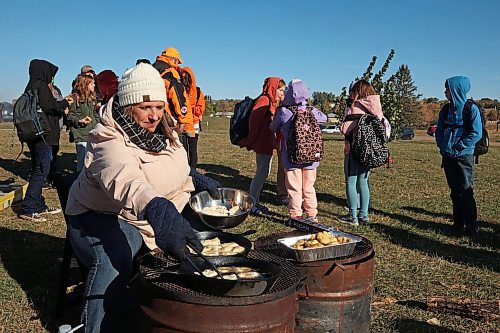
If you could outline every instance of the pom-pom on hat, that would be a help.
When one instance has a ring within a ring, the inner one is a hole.
[[[123,75],[118,85],[118,90],[117,95],[119,99],[119,105],[123,106],[135,104],[143,102],[162,101],[167,105],[166,89],[162,78],[157,70],[152,65],[144,63],[140,63],[134,67],[127,70]]]

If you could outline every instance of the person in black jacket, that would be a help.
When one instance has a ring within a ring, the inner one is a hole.
[[[21,209],[18,216],[23,219],[40,222],[46,221],[42,214],[54,214],[59,213],[62,209],[48,207],[42,194],[42,187],[45,180],[49,173],[52,156],[52,146],[59,145],[60,133],[59,120],[62,116],[66,108],[73,103],[73,98],[69,95],[59,102],[55,99],[52,92],[52,82],[54,77],[58,70],[58,67],[44,60],[35,59],[30,62],[29,73],[30,78],[25,90],[37,89],[38,95],[38,103],[41,110],[41,123],[43,131],[46,133],[45,138],[41,138],[27,143],[31,155],[32,167],[29,183]]]

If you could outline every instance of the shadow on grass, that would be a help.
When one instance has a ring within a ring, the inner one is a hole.
[[[417,213],[422,214],[428,215],[432,217],[439,217],[448,219],[451,221],[453,218],[452,214],[432,212],[420,207],[417,207],[405,206],[401,208],[403,209]],[[478,221],[479,227],[487,227],[493,229],[495,234],[500,234],[500,224],[497,224],[485,221]],[[498,244],[500,243],[495,243]]]
[[[424,333],[460,333],[454,330],[429,324],[426,322],[413,319],[397,319],[394,324],[395,328],[400,332]]]
[[[15,280],[23,290],[38,316],[30,319],[34,320],[38,319],[51,332],[57,332],[57,325],[61,324],[64,320],[60,323],[56,323],[53,317],[55,308],[56,292],[59,281],[59,265],[56,259],[62,255],[63,251],[64,239],[40,233],[24,230],[11,230],[0,226],[0,254],[3,265],[11,278]]]
[[[388,214],[375,210],[374,211],[388,216],[403,223],[417,228],[423,230],[432,230],[439,233],[448,234],[459,237],[461,234],[456,232],[452,234],[450,231],[451,223],[442,223],[418,220],[408,216],[397,214]],[[485,227],[493,229],[493,233],[480,232],[479,236],[476,242],[481,245],[493,248],[499,248],[500,240],[500,225],[482,221],[478,221],[479,228],[483,228]],[[447,216],[451,219],[451,215],[430,212],[422,208],[405,206],[403,209],[422,214],[426,214],[432,217]],[[464,231],[463,235],[465,235]]]
[[[434,256],[438,256],[446,260],[454,262],[459,262],[471,266],[490,269],[496,272],[500,272],[500,264],[498,261],[498,254],[492,251],[489,251],[478,248],[470,248],[452,244],[447,244],[440,241],[431,239],[410,231],[383,224],[373,224],[373,229],[388,236],[391,242],[406,248],[419,251]]]
[[[209,164],[198,164],[198,169],[204,170],[206,175],[220,182],[222,186],[242,189],[247,191],[249,189],[252,178],[240,174],[240,171],[233,168],[221,165]],[[276,204],[276,182],[265,181],[260,197],[258,201]]]
[[[30,155],[25,153],[26,159],[16,161],[13,159],[6,159],[0,158],[0,168],[1,168],[27,181],[28,181],[31,171],[31,162]],[[58,172],[66,172],[64,173],[73,172],[76,168],[75,160],[76,154],[74,153],[63,153],[57,156],[56,163],[56,168]]]
[[[421,214],[424,214],[432,217],[439,218],[443,218],[447,219],[452,220],[452,215],[448,213],[444,213],[432,212],[420,207],[405,206],[400,208],[410,211]]]
[[[31,160],[29,159],[24,159],[16,161],[12,159],[6,159],[0,158],[0,168],[1,168],[25,180],[28,180],[30,172],[31,172]]]

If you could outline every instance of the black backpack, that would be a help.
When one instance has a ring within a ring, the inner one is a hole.
[[[230,127],[229,132],[230,136],[230,140],[232,144],[237,145],[239,141],[247,137],[249,133],[249,121],[251,112],[256,100],[263,95],[268,97],[270,106],[270,99],[267,95],[263,94],[255,99],[246,96],[245,99],[239,102],[235,105],[234,112],[230,120]]]
[[[19,99],[15,102],[13,113],[13,122],[15,126],[19,140],[22,143],[39,139],[44,139],[44,137],[47,133],[43,130],[40,118],[41,116],[41,109],[39,112],[38,99],[38,94],[36,89],[32,89],[23,93]]]
[[[348,115],[345,120],[353,120],[358,119],[357,132],[350,136],[349,140],[351,151],[353,158],[366,168],[375,168],[383,165],[387,162],[389,155],[388,144],[388,140],[385,127],[382,123],[379,118],[371,114],[366,113],[362,115]]]
[[[295,108],[292,109],[293,115],[289,129],[287,141],[287,155],[291,162],[295,164],[307,164],[321,161],[324,151],[322,133],[318,122],[316,118],[309,107],[304,110],[298,110]]]
[[[478,108],[480,113],[482,128],[482,135],[479,141],[475,145],[474,154],[472,155],[476,156],[475,163],[478,164],[478,156],[488,153],[489,143],[489,136],[486,127],[486,120],[484,112],[480,105],[476,104],[472,99],[468,99],[464,107],[464,111],[467,111],[470,117],[472,109],[472,105],[475,104]]]

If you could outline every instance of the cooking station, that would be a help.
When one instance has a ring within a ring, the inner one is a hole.
[[[155,333],[178,332],[351,332],[370,332],[371,301],[375,253],[370,241],[358,235],[348,234],[355,243],[332,248],[335,252],[319,252],[313,249],[295,251],[283,244],[283,240],[323,231],[340,235],[346,234],[325,225],[309,221],[290,221],[274,217],[278,221],[300,230],[270,235],[256,239],[252,250],[246,251],[239,259],[223,257],[209,257],[212,263],[221,262],[234,262],[269,269],[266,265],[279,268],[274,276],[254,282],[246,280],[224,281],[216,277],[210,278],[195,273],[187,277],[180,263],[162,253],[151,254],[144,257],[139,261],[141,305],[143,316],[142,331]],[[226,202],[246,202],[245,192],[235,195],[227,194]],[[212,232],[216,237],[218,232],[222,238],[243,237],[225,232],[218,228]],[[221,289],[218,284],[228,284],[228,289]],[[195,212],[201,208],[191,206]],[[192,199],[199,203],[201,199]],[[222,267],[220,263],[214,266]]]

